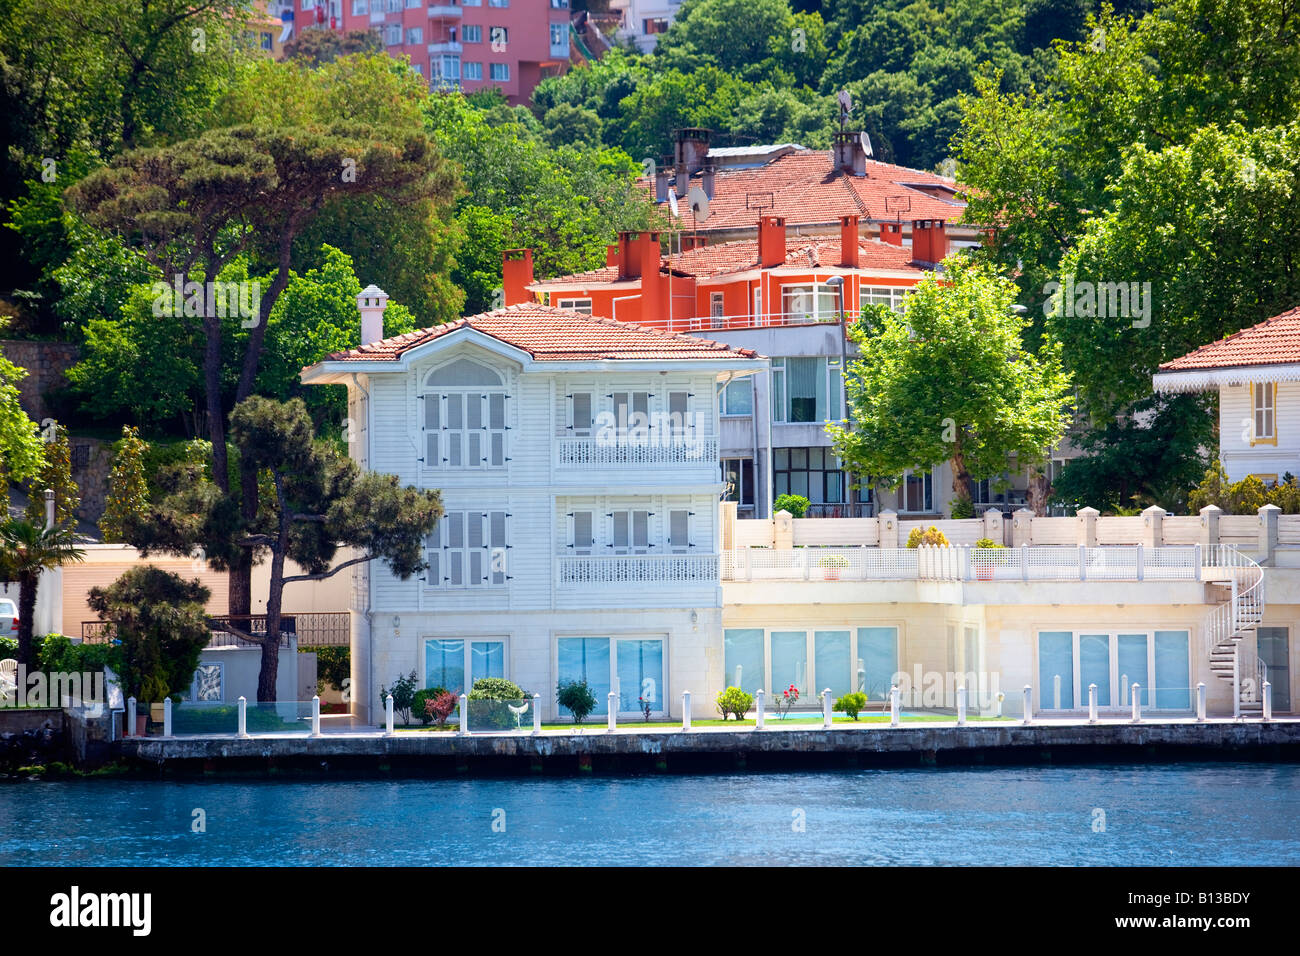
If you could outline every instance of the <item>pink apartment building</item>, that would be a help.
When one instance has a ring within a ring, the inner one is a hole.
[[[542,78],[562,72],[569,63],[570,0],[279,0],[270,0],[273,13],[293,4],[294,29],[377,30],[390,56],[407,55],[413,68],[429,79],[430,89],[459,89],[469,92],[498,86],[513,105],[525,102]]]

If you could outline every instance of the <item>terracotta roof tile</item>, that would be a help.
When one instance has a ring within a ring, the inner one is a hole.
[[[403,353],[461,328],[467,327],[527,352],[537,361],[732,359],[749,359],[759,357],[753,350],[732,347],[714,341],[536,304],[519,304],[415,331],[347,351],[332,353],[324,360],[336,362],[397,361]]]
[[[1234,367],[1300,363],[1300,306],[1219,340],[1201,347],[1181,357],[1160,365],[1159,371],[1172,372]]]

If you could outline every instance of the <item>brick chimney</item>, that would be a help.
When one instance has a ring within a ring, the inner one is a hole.
[[[607,245],[606,267],[618,267],[620,260],[620,246],[616,244]]]
[[[784,217],[764,216],[759,219],[758,242],[759,262],[761,267],[768,268],[783,265],[787,257],[786,242],[786,223]]]
[[[389,296],[382,290],[371,283],[356,298],[361,317],[360,328],[361,337],[360,344],[364,346],[384,339],[383,326],[383,317]]]
[[[669,178],[671,178],[672,170],[663,166],[657,166],[655,170],[654,182],[655,198],[656,202],[660,203],[664,203],[668,201]]]
[[[879,227],[879,240],[885,243],[901,247],[903,243],[902,238],[901,223],[881,223]]]
[[[847,215],[840,218],[840,242],[841,252],[839,265],[848,268],[858,268],[860,259],[859,232],[859,217],[855,215]]]
[[[863,132],[842,131],[834,134],[832,153],[832,159],[835,170],[856,176],[866,176],[866,161],[871,155],[866,145],[869,141]]]
[[[504,252],[503,259],[503,281],[504,305],[508,306],[528,302],[533,299],[527,287],[534,281],[534,275],[531,249],[511,249]]]
[[[707,156],[711,135],[710,130],[702,128],[684,128],[675,131],[675,145],[674,160],[677,178],[677,191],[679,198],[686,196],[688,179],[707,164]]]
[[[918,220],[912,222],[912,235],[913,259],[921,262],[940,263],[948,254],[948,240],[944,220]]]

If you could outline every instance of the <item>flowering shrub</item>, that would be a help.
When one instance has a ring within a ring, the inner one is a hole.
[[[919,528],[913,528],[909,535],[907,542],[907,548],[914,549],[922,545],[929,546],[949,546],[949,542],[944,534],[936,526],[932,525],[923,531]]]
[[[716,696],[716,706],[725,722],[729,714],[733,714],[738,721],[743,719],[745,713],[753,706],[754,697],[741,689],[733,686],[727,688]]]
[[[444,726],[448,718],[458,705],[458,697],[449,691],[443,690],[435,697],[429,697],[424,700],[425,721],[433,720],[436,725],[440,727]]]
[[[792,707],[798,702],[800,694],[796,686],[792,683],[783,693],[781,696],[776,698],[775,703],[779,716],[784,719]]]

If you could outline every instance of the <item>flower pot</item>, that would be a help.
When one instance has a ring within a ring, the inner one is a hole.
[[[824,579],[828,581],[834,581],[839,579],[841,569],[837,567],[823,567]]]
[[[992,565],[976,564],[974,569],[977,580],[983,580],[987,581],[993,579],[994,569]]]
[[[139,736],[144,737],[147,733],[147,727],[148,717],[144,714],[136,714],[136,727],[134,732],[135,736]]]

